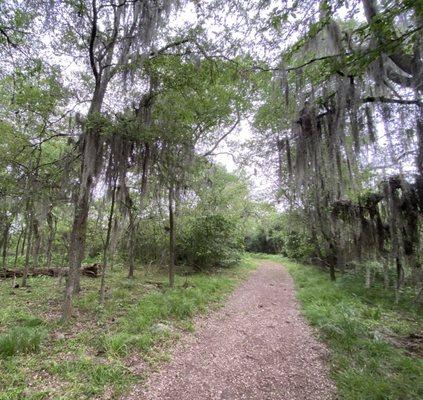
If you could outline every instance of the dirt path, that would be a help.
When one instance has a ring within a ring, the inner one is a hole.
[[[291,399],[324,400],[333,398],[334,387],[329,378],[326,364],[327,352],[322,344],[315,339],[310,328],[299,313],[299,308],[295,298],[292,279],[280,265],[265,261],[251,277],[233,293],[228,302],[223,308],[198,322],[196,333],[183,339],[176,347],[172,355],[172,360],[158,372],[151,375],[146,386],[135,388],[127,400],[235,400],[246,399],[250,400]]]

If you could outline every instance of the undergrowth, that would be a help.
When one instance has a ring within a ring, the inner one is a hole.
[[[187,277],[177,276],[175,288],[168,288],[165,273],[137,271],[135,279],[130,280],[125,277],[127,272],[122,268],[113,268],[109,273],[106,307],[98,307],[99,280],[83,277],[81,294],[76,303],[77,316],[65,327],[59,321],[64,283],[55,278],[45,277],[30,277],[30,288],[12,289],[10,280],[0,282],[0,385],[0,400],[37,399],[55,398],[61,400],[103,398],[117,398],[130,388],[131,384],[145,378],[146,370],[167,359],[169,346],[184,332],[193,331],[192,317],[219,306],[226,296],[256,265],[247,257],[236,267],[208,273],[195,274]],[[132,368],[135,362],[145,368]]]
[[[295,282],[297,290],[297,296],[301,304],[304,315],[318,331],[330,349],[332,376],[337,385],[340,398],[350,400],[412,400],[423,398],[423,362],[416,352],[421,343],[417,347],[413,346],[413,338],[418,337],[423,330],[422,310],[412,302],[411,293],[404,293],[399,304],[395,303],[393,291],[384,290],[378,283],[372,289],[365,289],[363,285],[364,277],[351,274],[340,276],[335,283],[329,280],[328,274],[315,267],[306,266],[283,259],[283,264],[287,267]],[[282,261],[280,257],[271,256],[266,258]]]

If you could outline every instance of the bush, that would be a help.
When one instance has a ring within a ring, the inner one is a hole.
[[[280,226],[274,226],[269,229],[267,233],[263,227],[259,227],[257,231],[253,234],[247,237],[245,241],[246,250],[250,252],[272,254],[280,254],[282,251],[284,243],[283,240],[283,234],[282,230]]]
[[[252,252],[272,254],[279,254],[294,259],[301,260],[305,260],[311,257],[314,249],[307,234],[297,228],[295,229],[290,227],[282,221],[273,221],[270,225],[265,227],[261,226],[257,228],[255,232],[246,238],[246,250]]]
[[[135,258],[143,262],[156,261],[162,261],[163,256],[167,254],[168,250],[169,235],[167,228],[163,224],[158,224],[156,219],[145,218],[138,228],[136,237],[135,238],[135,249],[134,247]],[[126,255],[127,258],[129,255],[127,243],[123,240],[121,249],[121,253]]]
[[[283,240],[282,255],[295,259],[300,260],[305,260],[309,258],[313,254],[314,248],[311,244],[308,236],[304,233],[296,231],[291,230],[284,233]]]
[[[185,226],[181,236],[181,240],[178,246],[178,257],[181,262],[199,269],[204,269],[218,267],[226,267],[237,263],[240,259],[243,248],[243,236],[236,222],[234,222],[230,216],[219,214],[210,214],[205,216],[200,216],[189,220]]]

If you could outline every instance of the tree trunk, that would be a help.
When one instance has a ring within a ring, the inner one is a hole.
[[[2,268],[5,269],[7,268],[7,252],[9,241],[9,230],[10,232],[11,223],[7,222],[5,228],[3,232],[3,244],[2,263]]]
[[[69,272],[68,274],[62,316],[62,321],[66,321],[72,316],[72,301],[74,293],[79,291],[79,281],[81,264],[84,257],[87,221],[90,205],[90,200],[91,190],[98,166],[100,149],[101,145],[100,140],[100,131],[96,128],[85,131],[80,177],[80,181],[78,198],[76,199],[74,217],[70,238],[69,253]],[[100,111],[103,97],[97,99],[94,97],[88,116],[94,118]]]
[[[336,281],[335,267],[333,263],[331,263],[330,266],[330,277],[331,281]]]
[[[75,206],[75,213],[70,240],[69,251],[69,275],[68,273],[62,319],[67,320],[72,316],[72,300],[74,292],[78,291],[80,267],[83,259],[85,245],[86,229],[89,207],[89,200],[93,176],[86,177],[83,173],[83,181],[80,186],[80,192],[79,197]]]
[[[417,132],[417,156],[416,161],[417,171],[419,175],[420,179],[423,179],[423,107],[419,105],[419,109],[417,113],[417,120],[416,124]]]
[[[170,287],[174,287],[175,271],[174,273],[175,263],[175,241],[174,206],[173,207],[174,200],[174,185],[172,181],[169,187],[169,196],[168,200],[169,200],[168,204],[169,210],[169,283]]]
[[[128,209],[129,219],[129,250],[128,248],[129,256],[129,267],[128,278],[133,278],[134,276],[135,265],[134,254],[134,246],[135,224],[134,217],[132,207],[131,205]]]
[[[135,227],[135,219],[134,212],[132,208],[132,202],[129,197],[128,207],[130,224],[129,225],[129,267],[128,278],[133,278],[134,274],[135,266],[134,243]],[[140,192],[140,210],[143,210],[144,200],[147,192],[148,180],[148,175],[150,163],[150,146],[146,141],[142,167],[141,185]],[[143,117],[139,114],[139,118],[142,118],[141,121],[148,126],[150,122],[150,115],[152,103],[149,103],[148,108],[144,112],[145,116]]]
[[[47,223],[49,228],[49,232],[46,249],[46,268],[50,268],[51,267],[52,255],[52,250],[56,232],[57,226],[57,220],[53,214],[52,211],[52,206],[51,206],[47,215]]]
[[[329,249],[330,253],[329,262],[328,261],[329,266],[330,280],[332,281],[336,281],[335,267],[337,250],[336,249],[332,240],[330,240],[329,245]]]
[[[25,255],[25,249],[28,230],[28,226],[26,223],[25,226],[23,234],[23,238],[22,245],[20,251],[20,255],[23,256]]]
[[[19,250],[20,244],[22,237],[23,236],[25,231],[23,227],[22,228],[18,237],[17,243],[16,246],[14,261],[13,268],[16,268],[17,264],[17,260],[19,255]]]
[[[370,267],[369,262],[366,261],[365,264],[365,288],[368,289],[371,287],[371,272],[372,272]]]
[[[28,227],[27,232],[28,230],[27,237],[27,244],[25,258],[25,262],[23,275],[22,280],[22,285],[23,287],[27,286],[28,270],[29,272],[30,262],[31,249],[32,235],[32,217],[31,213],[28,217]]]
[[[115,259],[116,250],[117,248],[120,230],[119,224],[119,220],[118,215],[116,215],[113,220],[109,247],[109,260],[110,268],[112,271],[114,265]]]
[[[39,229],[39,221],[34,214],[32,218],[33,230],[33,236],[34,240],[33,247],[33,254],[32,258],[33,260],[33,267],[39,267],[39,259],[41,244],[41,237]]]
[[[388,290],[390,285],[389,276],[389,265],[388,260],[385,259],[381,262],[383,262],[383,275],[384,285],[384,289]]]
[[[104,306],[105,296],[105,281],[106,273],[108,258],[108,253],[109,247],[112,228],[113,219],[115,203],[116,185],[116,180],[115,178],[113,183],[111,203],[110,211],[108,220],[108,224],[106,238],[104,245],[103,254],[103,263],[101,279],[100,294],[100,304]]]
[[[396,281],[396,303],[398,303],[399,302],[400,294],[403,284],[404,276],[404,272],[402,264],[400,257],[396,257],[396,268],[397,272]]]

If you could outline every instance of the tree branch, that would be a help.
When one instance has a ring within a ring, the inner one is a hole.
[[[420,100],[416,99],[415,100],[397,99],[387,98],[383,96],[373,97],[375,96],[371,96],[361,99],[362,103],[377,102],[395,104],[412,105],[416,105],[420,107],[422,106],[422,102]]]
[[[173,42],[169,43],[161,48],[155,51],[150,52],[149,56],[152,57],[156,56],[161,55],[167,50],[173,47],[175,47],[179,46],[183,44],[191,41],[191,38],[185,38],[177,40],[176,40]]]
[[[94,76],[97,83],[99,82],[99,73],[96,64],[94,52],[95,42],[97,34],[97,9],[96,0],[92,0],[93,16],[92,26],[89,44],[89,56],[91,68]]]
[[[2,34],[5,38],[7,43],[11,46],[15,48],[17,47],[17,44],[13,42],[8,34],[4,29],[0,27],[0,34]]]
[[[213,147],[208,151],[203,154],[204,157],[210,156],[217,148],[222,141],[232,133],[239,123],[240,121],[240,114],[238,111],[237,118],[237,119],[228,132],[227,132],[219,138]]]

